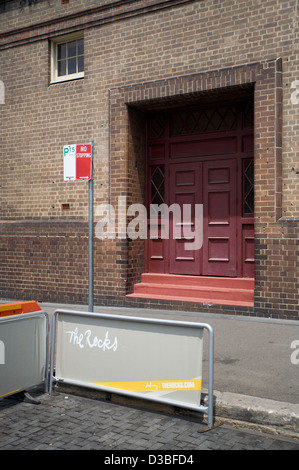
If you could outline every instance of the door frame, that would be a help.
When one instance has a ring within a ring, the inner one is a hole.
[[[236,160],[236,170],[237,174],[236,191],[237,196],[236,207],[237,217],[236,230],[237,234],[236,247],[236,272],[229,275],[237,277],[254,277],[254,211],[250,214],[244,214],[243,207],[244,179],[243,162],[254,158],[254,125],[243,126],[246,107],[252,107],[253,113],[253,100],[243,100],[237,103],[231,102],[205,105],[205,108],[232,106],[237,108],[236,128],[230,130],[191,135],[170,136],[170,118],[173,110],[160,111],[159,113],[148,113],[148,120],[146,142],[146,184],[145,191],[147,208],[149,208],[151,196],[151,170],[158,166],[163,167],[165,182],[165,195],[164,200],[165,204],[169,204],[169,192],[170,168],[172,164],[208,162],[232,159]],[[170,273],[168,257],[170,243],[164,239],[160,246],[161,262],[159,267],[152,269],[150,258],[150,240],[145,245],[145,272]],[[187,143],[192,154],[195,143],[199,142],[203,150],[202,155],[183,157],[183,147]],[[150,121],[159,115],[160,135],[151,136]],[[222,154],[219,144],[224,137],[228,144],[226,153]],[[176,112],[184,112],[191,108],[193,112],[194,107],[176,109]],[[247,272],[244,267],[246,262],[248,267]]]

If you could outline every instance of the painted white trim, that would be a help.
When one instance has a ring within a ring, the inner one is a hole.
[[[51,41],[51,47],[50,51],[51,57],[51,77],[50,84],[58,83],[68,81],[84,78],[84,71],[78,73],[70,74],[62,76],[57,77],[57,45],[65,43],[70,42],[75,40],[84,39],[84,36],[82,32],[73,33],[63,36],[58,37],[60,38],[53,38]]]

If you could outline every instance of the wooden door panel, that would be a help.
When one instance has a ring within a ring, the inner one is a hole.
[[[180,209],[179,217],[173,226],[173,214],[171,214],[170,223],[169,256],[169,272],[173,274],[199,275],[201,268],[201,249],[189,249],[191,243],[195,244],[195,205],[201,203],[202,179],[201,163],[195,162],[194,163],[178,164],[174,164],[170,165],[170,205],[177,204]],[[187,205],[191,212],[187,213]]]
[[[160,238],[156,239],[151,239],[151,237],[148,241],[149,249],[149,272],[152,272],[159,273],[163,274],[165,269],[164,266],[165,251],[164,249],[165,245],[164,240]]]
[[[234,136],[230,137],[204,139],[196,141],[188,142],[184,141],[171,144],[170,156],[171,158],[190,157],[194,156],[194,157],[210,155],[214,155],[235,154],[237,151],[237,138]]]
[[[207,200],[208,208],[207,206],[208,222],[209,226],[216,226],[220,224],[223,225],[229,225],[230,221],[231,198],[230,191],[221,191],[223,190],[218,191],[210,191],[207,196]]]
[[[146,262],[149,272],[165,273],[165,268],[168,262],[168,240],[164,236],[164,224],[161,218],[161,214],[158,208],[165,203],[166,184],[165,177],[165,169],[164,165],[154,165],[149,168],[148,176],[149,180],[148,202],[147,213],[148,217],[147,226],[147,243]],[[156,146],[160,148],[165,146]],[[159,154],[160,150],[156,152]]]
[[[222,237],[218,236],[220,237],[208,237],[208,245],[207,249],[208,255],[208,261],[211,262],[217,261],[222,262],[229,262],[230,256],[230,241],[229,237]]]
[[[237,214],[236,195],[236,161],[232,159],[207,162],[204,163],[203,176],[204,180],[203,189],[203,203],[204,217],[203,274],[215,276],[229,276],[233,277],[237,275],[237,229],[236,218]]]

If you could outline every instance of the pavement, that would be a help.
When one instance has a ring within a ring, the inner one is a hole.
[[[33,396],[41,402],[37,405],[10,397],[0,400],[0,450],[12,451],[19,450],[98,450],[92,465],[104,464],[117,465],[121,463],[133,468],[145,465],[156,465],[176,463],[184,464],[192,468],[192,464],[202,464],[202,450],[299,450],[299,441],[293,438],[271,434],[230,424],[222,424],[207,431],[197,418],[169,414],[164,412],[126,404],[120,404],[54,391],[50,394],[35,390]],[[76,452],[67,456],[67,465],[73,457],[74,463],[78,465]],[[31,454],[22,453],[22,466],[28,457],[32,466]]]
[[[165,310],[139,309],[94,306],[94,312],[207,323],[214,329],[214,403],[215,428],[208,431],[204,421],[195,413],[184,410],[156,408],[150,402],[144,403],[113,395],[108,403],[103,396],[73,387],[68,388],[59,386],[50,394],[38,391],[41,405],[35,405],[9,397],[0,401],[0,449],[36,448],[93,449],[176,449],[299,449],[299,342],[299,321],[212,314],[196,312],[180,312]],[[53,312],[58,309],[88,311],[86,306],[38,303],[46,311],[51,322]],[[204,341],[203,378],[203,396],[205,391],[208,366],[208,341]],[[17,441],[11,442],[11,435],[17,436]],[[22,425],[26,429],[25,438],[22,432]],[[51,430],[50,436],[45,432]]]

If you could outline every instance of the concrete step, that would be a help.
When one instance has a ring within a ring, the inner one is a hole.
[[[175,300],[190,302],[247,306],[253,306],[254,298],[254,279],[240,278],[229,278],[171,275],[145,273],[142,276],[142,283],[135,284],[133,293],[128,295],[128,297],[148,298],[156,299]]]

